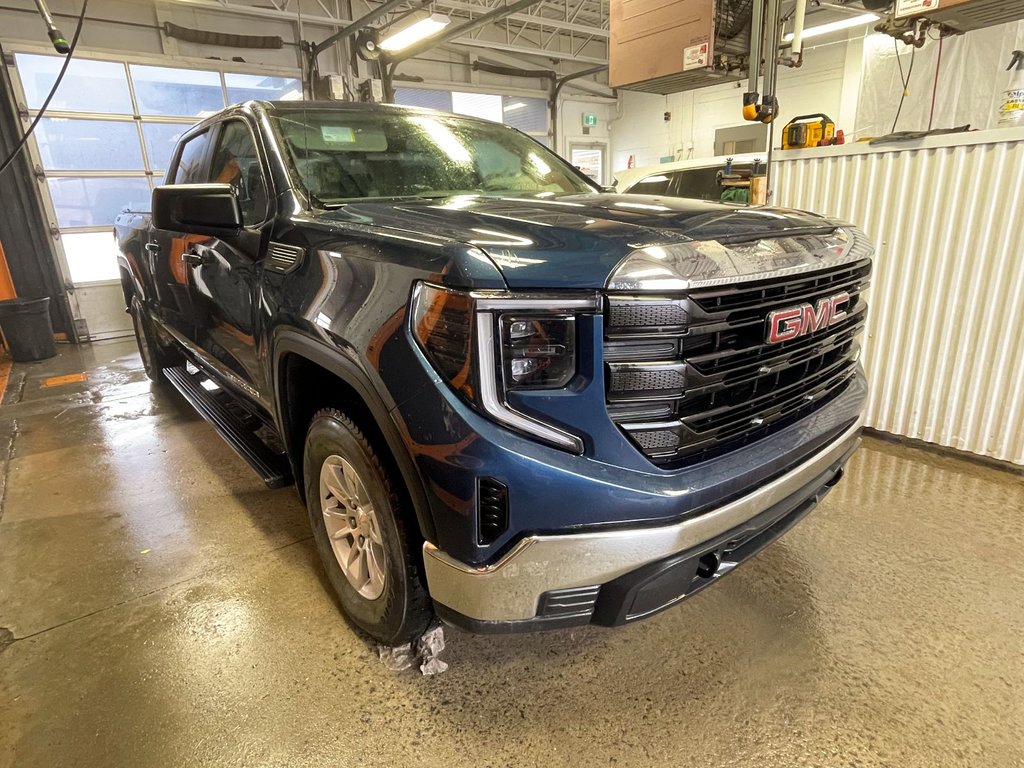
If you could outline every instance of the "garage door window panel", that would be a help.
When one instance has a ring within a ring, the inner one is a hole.
[[[62,82],[49,106],[51,111],[129,114],[133,111],[130,93],[124,63],[98,61],[76,58],[71,61]],[[15,55],[16,64],[23,87],[28,108],[34,110],[41,108],[64,62],[63,57],[19,53]]]
[[[137,65],[132,64],[130,69],[139,115],[181,116],[208,116],[225,107],[224,95],[220,74],[216,72]]]
[[[49,117],[41,119],[35,133],[44,169],[50,171],[141,171],[145,169],[136,124],[131,121],[112,121],[71,118]]]
[[[502,96],[474,93],[452,92],[452,111],[456,113],[501,123],[503,121]]]
[[[527,133],[546,134],[548,127],[548,103],[543,99],[513,96],[502,96],[502,112],[504,124]]]
[[[433,109],[448,112],[452,112],[452,96],[451,92],[439,90],[416,88],[396,88],[395,93],[395,103],[400,105]]]
[[[110,227],[119,213],[126,207],[136,211],[148,211],[150,207],[150,189],[148,181],[141,177],[92,177],[80,178],[50,177],[47,182],[60,228]]]
[[[82,232],[62,233],[61,238],[72,282],[76,284],[119,279],[116,241],[112,238],[109,227],[100,232]]]
[[[303,95],[301,82],[294,78],[225,73],[224,77],[228,104],[236,104],[251,100],[301,100]]]
[[[143,122],[142,129],[150,168],[162,176],[162,171],[167,168],[174,150],[181,135],[188,130],[191,124],[187,123],[165,123]]]
[[[237,194],[245,225],[261,224],[266,218],[268,209],[267,187],[253,136],[248,126],[240,120],[231,120],[222,124],[213,154],[209,179],[210,183],[226,183],[231,185]]]

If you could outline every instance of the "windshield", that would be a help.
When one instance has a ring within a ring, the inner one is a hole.
[[[592,188],[560,158],[527,137],[503,125],[439,114],[393,113],[345,109],[333,111],[317,110],[278,113],[273,119],[290,158],[309,195],[327,207],[361,199],[412,197],[442,197],[457,194],[514,193],[518,195],[544,195],[594,192]]]

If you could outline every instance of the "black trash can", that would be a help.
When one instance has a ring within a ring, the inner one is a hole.
[[[11,356],[15,362],[28,362],[42,360],[55,356],[57,352],[49,312],[49,297],[38,299],[27,299],[19,298],[0,301],[0,326],[6,339]]]

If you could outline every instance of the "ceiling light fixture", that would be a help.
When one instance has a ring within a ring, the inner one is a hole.
[[[867,13],[816,26],[806,28],[803,32],[803,39],[819,36],[846,29],[863,25],[879,19],[875,14]],[[785,43],[793,40],[794,34],[791,32],[786,34],[783,39]]]
[[[384,50],[390,52],[400,51],[436,34],[449,25],[451,20],[448,16],[435,13],[410,25],[386,37],[379,43],[379,47]]]

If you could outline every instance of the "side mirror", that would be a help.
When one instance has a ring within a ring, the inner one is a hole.
[[[601,185],[599,190],[603,193],[609,194],[613,194],[617,192],[616,186],[614,185]]]
[[[228,184],[185,184],[181,185],[165,185],[154,188],[152,199],[152,224],[157,229],[218,237],[237,236],[243,225],[241,210],[234,189]]]

